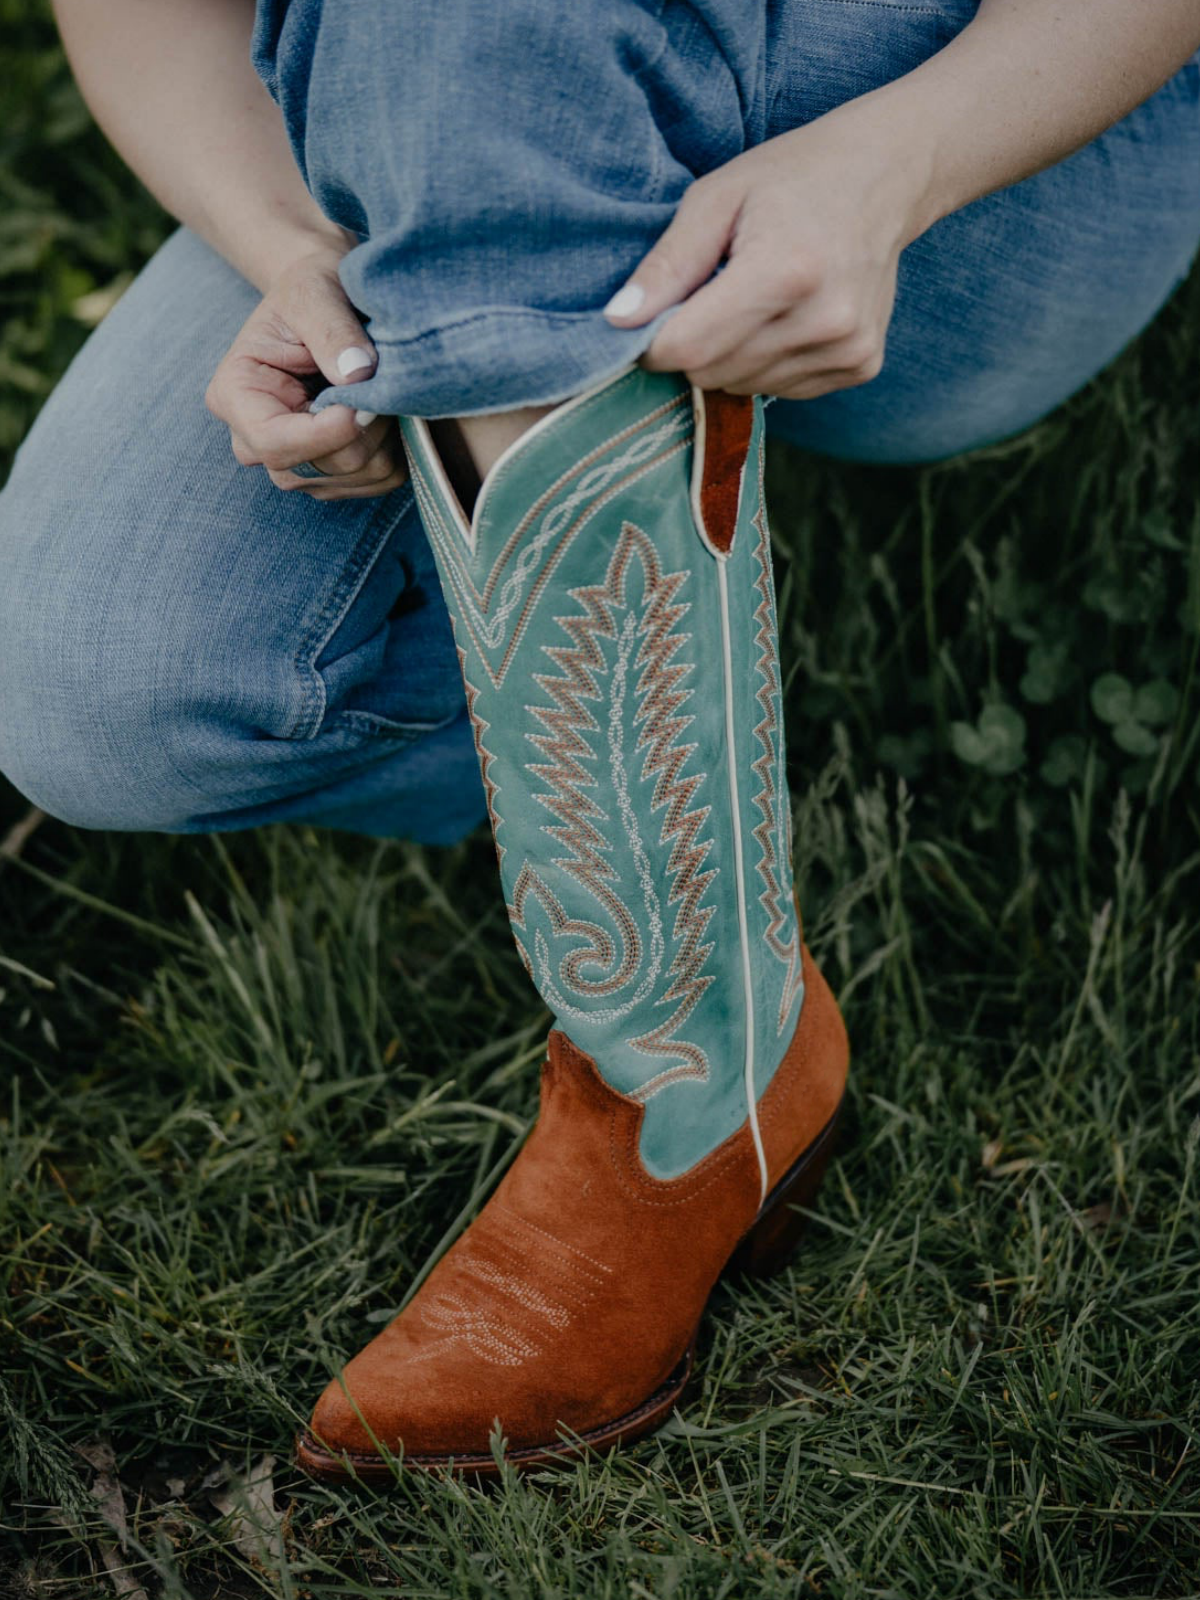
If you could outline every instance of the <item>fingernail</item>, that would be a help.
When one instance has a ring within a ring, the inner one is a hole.
[[[370,425],[377,418],[377,413],[372,412],[365,410],[358,410],[355,414],[355,422],[358,427],[364,429]]]
[[[603,314],[608,317],[625,317],[635,314],[642,306],[645,300],[645,291],[640,285],[631,282],[622,287],[605,306]]]
[[[348,377],[359,370],[372,367],[374,363],[374,359],[370,352],[361,347],[352,346],[342,351],[337,360],[337,370],[341,376]]]

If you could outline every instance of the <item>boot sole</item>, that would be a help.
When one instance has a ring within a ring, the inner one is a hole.
[[[754,1222],[732,1252],[719,1276],[768,1277],[783,1267],[802,1236],[808,1219],[798,1210],[811,1208],[834,1148],[841,1103],[822,1131],[795,1161],[769,1193]],[[617,1419],[582,1434],[543,1445],[526,1446],[508,1450],[503,1459],[504,1465],[519,1469],[564,1464],[595,1450],[602,1452],[633,1441],[654,1430],[666,1419],[685,1389],[693,1369],[699,1323],[678,1363],[661,1385],[643,1402]],[[308,1475],[332,1483],[392,1481],[396,1466],[426,1471],[449,1470],[459,1475],[496,1479],[502,1470],[493,1455],[408,1453],[390,1462],[376,1454],[332,1453],[306,1430],[296,1438],[295,1461]]]

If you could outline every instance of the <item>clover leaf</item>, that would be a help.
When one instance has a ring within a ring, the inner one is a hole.
[[[1103,721],[1115,725],[1133,720],[1134,692],[1128,680],[1119,674],[1107,673],[1100,677],[1093,683],[1090,696],[1093,709]]]
[[[1016,770],[1024,763],[1026,728],[1023,717],[1011,707],[1001,704],[989,704],[983,708],[975,724],[958,721],[952,723],[950,729],[952,747],[961,760],[968,765],[979,767],[993,776],[1003,776]]]

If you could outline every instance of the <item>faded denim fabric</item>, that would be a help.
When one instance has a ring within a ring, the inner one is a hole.
[[[194,234],[182,228],[164,245],[87,343],[37,419],[0,501],[0,772],[51,814],[86,827],[199,833],[291,819],[437,843],[460,838],[485,814],[451,633],[434,565],[407,487],[380,498],[323,504],[275,489],[263,472],[237,466],[226,429],[203,406],[207,379],[257,300],[256,291]]]
[[[259,470],[240,469],[202,399],[209,377],[257,298],[253,290],[193,234],[181,229],[164,245],[77,358],[25,441],[0,506],[0,771],[53,814],[87,826],[195,833],[291,819],[439,843],[459,837],[485,814],[449,624],[410,492],[329,505],[277,492]],[[465,0],[260,0],[254,59],[283,108],[297,157],[322,205],[363,237],[343,275],[382,352],[376,377],[322,395],[376,410],[435,415],[554,400],[625,366],[650,336],[611,329],[600,310],[664,227],[687,183],[745,148],[911,69],[970,19],[970,0],[695,0],[600,0],[588,7],[519,0],[484,7]],[[813,402],[771,404],[769,426],[808,447],[857,460],[920,460],[949,454],[1023,428],[1084,382],[1141,329],[1185,272],[1200,237],[1200,68],[1194,62],[1123,122],[1065,163],[941,222],[905,253],[885,370],[872,384]]]
[[[322,208],[364,239],[342,264],[346,291],[368,318],[381,360],[370,381],[329,390],[319,404],[346,402],[374,411],[437,417],[557,401],[616,371],[644,350],[655,330],[615,330],[601,309],[665,228],[689,183],[749,148],[908,72],[951,40],[975,13],[975,0],[604,0],[581,6],[526,0],[494,5],[419,0],[262,0],[255,39],[256,65],[282,108],[297,160]],[[1148,320],[1184,274],[1200,240],[1200,68],[1194,63],[1131,117],[1061,165],[941,222],[905,254],[887,365],[872,385],[774,412],[771,425],[803,445],[856,459],[894,460],[946,455],[1021,429],[1080,386]]]

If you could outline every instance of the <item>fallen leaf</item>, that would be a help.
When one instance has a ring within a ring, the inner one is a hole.
[[[273,1477],[274,1457],[266,1453],[248,1475],[242,1476],[227,1461],[207,1475],[204,1481],[210,1503],[219,1514],[226,1519],[228,1531],[241,1554],[257,1566],[277,1567],[283,1556],[282,1518],[276,1510]]]
[[[1108,1228],[1114,1219],[1114,1208],[1110,1202],[1101,1202],[1075,1213],[1074,1220],[1082,1232],[1101,1232]]]
[[[133,1576],[124,1554],[127,1543],[128,1533],[124,1496],[118,1479],[115,1457],[110,1443],[105,1440],[95,1440],[76,1447],[78,1454],[93,1468],[94,1476],[90,1491],[101,1519],[116,1536],[116,1541],[97,1540],[97,1549],[116,1595],[148,1600],[147,1591]]]

